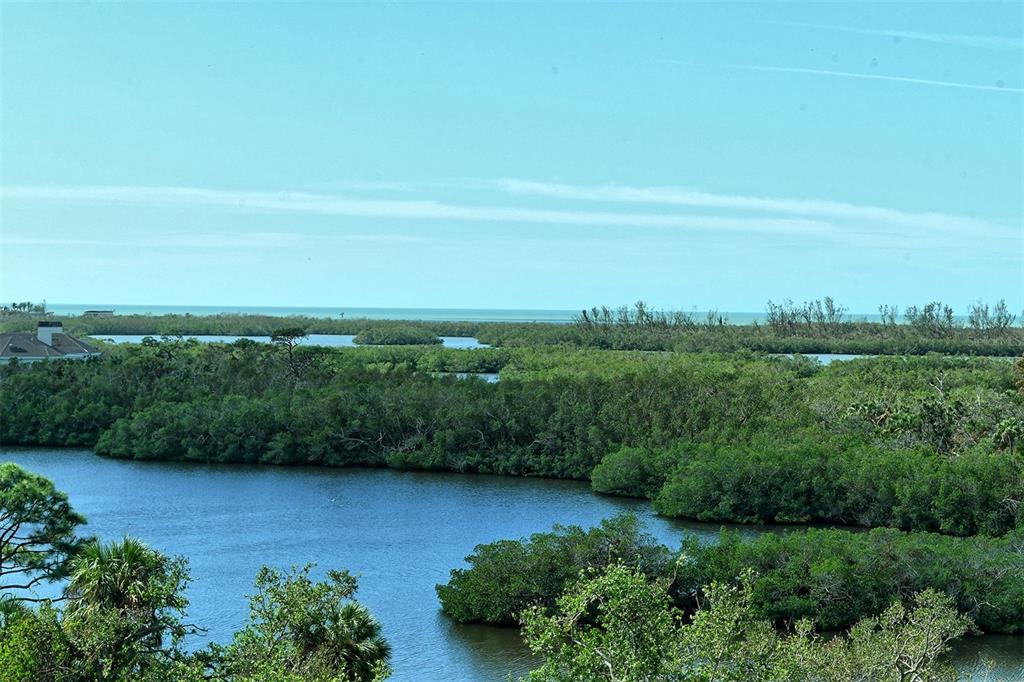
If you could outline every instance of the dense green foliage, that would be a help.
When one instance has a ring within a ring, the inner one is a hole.
[[[85,518],[72,509],[66,496],[55,488],[48,479],[24,470],[11,463],[0,463],[0,603],[10,598],[26,599],[29,590],[41,582],[51,582],[65,576],[69,561],[83,542],[76,534],[78,526],[85,523]]]
[[[665,483],[665,474],[676,466],[676,458],[671,450],[653,450],[640,447],[627,447],[607,453],[591,473],[592,488],[596,491],[609,494],[633,497],[646,497],[658,491]]]
[[[360,332],[354,339],[355,343],[365,345],[439,345],[443,342],[437,335],[426,328],[406,325],[407,326],[380,326],[370,327]]]
[[[750,350],[773,353],[923,354],[930,352],[1009,356],[1024,353],[1024,329],[1013,324],[1018,320],[1001,301],[993,307],[980,303],[972,305],[965,320],[955,317],[951,308],[938,302],[908,307],[902,315],[894,306],[879,306],[879,321],[856,320],[848,316],[845,309],[827,298],[796,305],[789,301],[779,304],[768,301],[764,324],[731,325],[726,317],[713,310],[700,319],[686,312],[653,310],[641,301],[632,307],[596,308],[582,312],[573,325],[493,325],[480,329],[475,336],[494,345],[525,346],[564,344],[609,349],[666,350],[693,352]]]
[[[755,572],[751,592],[752,606],[759,616],[777,623],[791,623],[806,616],[827,629],[849,626],[861,618],[878,613],[891,602],[928,588],[945,592],[959,610],[988,632],[1024,633],[1024,532],[1016,530],[999,539],[982,537],[958,538],[923,532],[908,533],[880,527],[863,533],[831,529],[810,529],[777,534],[765,534],[752,541],[741,539],[736,532],[723,532],[718,544],[702,546],[689,539],[684,545],[677,581],[680,591],[691,596],[684,604],[692,608],[700,597],[700,587],[714,581],[728,582],[747,569]]]
[[[0,305],[0,317],[9,316],[16,316],[31,313],[46,313],[46,304],[44,300],[42,303],[34,303],[30,301],[23,302],[14,302],[9,305]]]
[[[645,536],[633,518],[614,519],[588,531],[574,527],[480,546],[438,591],[444,611],[457,620],[514,624],[527,609],[527,637],[546,662],[533,679],[574,679],[609,668],[595,652],[612,652],[629,679],[699,679],[710,646],[722,679],[850,679],[856,669],[899,680],[892,653],[895,641],[908,647],[929,617],[952,638],[965,621],[948,615],[947,602],[986,631],[1024,633],[1024,360],[921,355],[929,351],[983,355],[1021,354],[1024,334],[1004,307],[974,306],[966,323],[939,303],[906,310],[903,323],[885,306],[880,323],[852,322],[827,298],[799,306],[769,304],[767,323],[744,326],[647,309],[594,309],[570,325],[417,323],[244,316],[76,318],[72,323],[103,333],[267,334],[274,343],[201,344],[174,338],[129,346],[104,346],[104,356],[84,362],[59,361],[0,367],[0,444],[88,446],[113,457],[214,462],[385,466],[590,479],[596,492],[649,498],[661,514],[711,521],[825,523],[891,528],[799,531],[747,541],[727,531],[713,547],[688,541],[678,555]],[[6,466],[0,469],[0,510],[33,531],[26,550],[0,536],[0,572],[38,582],[71,573],[67,606],[29,609],[6,598],[0,605],[0,670],[21,670],[19,679],[366,680],[386,676],[388,651],[375,619],[352,599],[356,581],[340,572],[317,584],[305,571],[259,573],[248,626],[230,644],[191,655],[180,651],[187,567],[133,541],[81,547],[74,528],[83,521],[46,480]],[[908,353],[821,366],[811,360],[763,355],[796,352]],[[307,333],[359,333],[359,342],[378,346],[333,350],[301,342]],[[501,348],[460,350],[437,347],[438,335],[474,335]],[[825,629],[855,626],[851,634],[824,645],[811,637],[808,618]],[[913,659],[930,671],[945,641],[941,636]],[[1,317],[4,328],[27,326],[36,319],[20,308]],[[454,373],[499,372],[499,384],[458,378]],[[916,611],[890,605],[923,594]]]
[[[326,582],[311,581],[308,567],[284,575],[265,566],[256,577],[256,594],[251,598],[250,621],[227,646],[212,645],[196,652],[186,652],[180,645],[182,636],[197,629],[181,622],[187,602],[183,595],[189,577],[184,559],[170,559],[130,538],[110,546],[89,548],[95,559],[84,555],[68,590],[68,604],[61,609],[46,601],[36,610],[25,609],[9,612],[0,625],[0,668],[4,682],[50,680],[57,682],[145,681],[304,682],[374,682],[388,678],[390,647],[380,634],[381,626],[364,607],[352,599],[357,582],[345,572],[329,572]]]
[[[985,534],[1000,535],[1024,522],[1024,507],[1006,501],[1024,500],[1024,459],[985,448],[973,448],[953,458],[923,447],[893,451],[849,438],[836,438],[823,434],[794,443],[762,438],[747,446],[701,444],[676,450],[678,465],[655,495],[655,509],[666,515],[710,521],[756,522],[766,520],[780,522],[833,522],[871,527],[886,526],[963,535]],[[607,472],[609,465],[602,465],[597,471]],[[595,478],[595,487],[603,479]]]
[[[388,466],[590,479],[598,492],[649,497],[662,514],[709,520],[752,522],[813,522],[897,527],[870,532],[808,531],[744,542],[727,534],[719,547],[686,546],[679,562],[625,521],[612,522],[590,532],[573,528],[480,547],[438,592],[446,611],[460,620],[511,623],[530,605],[552,606],[581,571],[621,562],[661,581],[676,607],[691,616],[705,597],[704,585],[733,582],[750,567],[749,609],[757,618],[783,627],[809,617],[825,628],[846,627],[924,589],[940,590],[986,631],[1024,631],[1022,537],[1024,522],[1024,361],[940,356],[872,358],[823,366],[803,357],[772,357],[745,351],[728,354],[600,350],[607,335],[621,335],[622,347],[648,348],[647,334],[677,349],[686,334],[734,334],[612,322],[568,344],[464,350],[409,346],[330,349],[299,343],[305,328],[275,327],[275,343],[201,344],[177,339],[106,348],[98,360],[7,365],[0,370],[0,443],[86,446],[114,457],[219,462]],[[890,337],[941,342],[1001,343],[1016,333],[951,328],[931,311],[936,325],[894,325]],[[287,669],[302,647],[270,648],[269,621],[256,619],[244,645]],[[36,610],[38,637],[70,652],[61,611]],[[225,665],[226,648],[203,661],[166,658],[177,676],[202,678],[202,666]],[[500,383],[458,379],[453,372],[500,371]],[[237,679],[259,679],[266,670],[237,667]],[[787,336],[777,328],[774,339],[802,338],[818,321]],[[583,334],[579,325],[536,327],[547,330]],[[320,643],[340,642],[346,637],[338,630]],[[374,628],[360,626],[372,648]]]
[[[40,577],[68,576],[61,600],[27,599],[11,585],[0,585],[0,679],[12,682],[77,682],[145,680],[154,682],[169,680],[251,682],[368,682],[388,677],[390,648],[381,635],[381,626],[365,608],[353,599],[358,582],[346,571],[329,571],[323,583],[310,579],[311,565],[286,574],[264,567],[256,576],[256,593],[251,597],[249,622],[226,647],[214,645],[190,654],[181,648],[182,637],[199,629],[183,621],[188,602],[184,595],[190,577],[186,559],[168,557],[130,537],[104,545],[87,538],[74,538],[74,526],[80,521],[49,481],[9,463],[3,465],[3,482],[19,493],[12,498],[4,485],[0,518],[20,518],[11,526],[25,535],[37,526],[52,532],[54,515],[65,520],[59,531],[33,535],[32,552],[44,557],[62,557],[62,571],[58,574],[45,562]],[[29,486],[35,491],[29,504],[22,501]],[[15,529],[3,542],[15,542],[21,537]],[[42,602],[36,610],[24,605],[30,601]]]
[[[255,576],[256,593],[250,599],[249,622],[226,647],[213,647],[208,657],[215,671],[214,678],[243,682],[260,682],[267,680],[286,682],[353,682],[385,679],[390,671],[387,663],[391,648],[381,634],[381,625],[366,608],[352,598],[357,588],[357,579],[345,571],[329,571],[325,581],[315,582],[309,576],[312,566],[308,565],[287,574],[265,567]]]
[[[183,655],[178,646],[184,634],[194,630],[181,621],[187,601],[183,595],[189,575],[184,560],[169,558],[132,539],[107,545],[89,544],[72,560],[72,570],[66,590],[66,606],[59,610],[47,601],[37,610],[24,609],[9,614],[0,630],[0,668],[10,680],[57,680],[69,682],[83,680],[166,680],[166,671]]]
[[[758,617],[751,604],[750,589],[732,588],[714,583],[708,587],[708,603],[687,622],[672,607],[664,581],[650,581],[643,575],[618,564],[601,571],[587,571],[560,597],[553,609],[534,608],[524,613],[524,634],[531,649],[542,657],[544,663],[529,675],[530,682],[575,682],[579,680],[633,682],[921,682],[956,679],[956,673],[939,659],[951,642],[969,630],[970,620],[958,615],[944,596],[929,590],[916,596],[910,609],[897,601],[877,617],[862,621],[850,631],[824,641],[813,635],[811,622],[802,620],[792,632],[780,633]]]
[[[768,302],[763,323],[731,324],[726,316],[712,311],[701,317],[686,312],[653,310],[640,301],[631,308],[595,308],[581,313],[572,324],[372,320],[352,318],[226,314],[212,315],[115,315],[107,317],[50,317],[61,320],[71,332],[80,334],[181,335],[228,335],[267,336],[281,328],[301,328],[312,334],[374,335],[382,340],[373,343],[420,343],[424,341],[387,341],[411,334],[421,338],[444,336],[472,336],[492,345],[511,346],[568,345],[606,349],[702,352],[729,352],[740,350],[779,353],[923,354],[931,352],[974,355],[1009,356],[1024,354],[1024,314],[1019,321],[1001,301],[993,306],[979,302],[969,307],[964,316],[955,316],[951,308],[937,301],[901,310],[889,305],[879,306],[878,321],[858,320],[847,314],[846,308],[827,298],[801,304]],[[23,331],[32,329],[39,315],[31,313],[31,304],[18,304],[24,306],[0,316],[0,331]]]
[[[1016,318],[1001,300],[993,308],[981,303],[972,305],[966,322],[954,316],[951,308],[938,302],[908,307],[902,316],[894,306],[879,306],[880,322],[857,321],[846,314],[846,309],[827,297],[797,305],[790,300],[779,304],[768,301],[764,324],[730,325],[726,316],[712,310],[700,319],[686,312],[653,310],[640,300],[632,307],[609,308],[605,307],[586,310],[570,326],[490,327],[476,334],[483,340],[500,345],[532,345],[563,343],[600,348],[648,350],[707,351],[725,352],[745,349],[777,353],[832,353],[921,354],[933,352],[985,355],[1017,355],[1024,351],[1024,329],[1014,326]]]
[[[598,568],[624,561],[649,577],[659,576],[667,571],[672,554],[642,532],[635,517],[622,515],[586,532],[578,526],[556,527],[553,532],[535,534],[527,541],[506,540],[478,546],[467,560],[470,568],[452,570],[449,584],[436,586],[444,613],[461,622],[480,621],[507,625],[515,624],[521,610],[538,603],[551,603],[584,568]]]
[[[781,619],[766,611],[764,577],[755,557],[737,558],[735,538],[724,538],[724,550],[716,563],[693,552],[711,550],[690,544],[676,560],[644,534],[633,517],[618,517],[588,532],[564,527],[522,543],[506,542],[477,548],[482,557],[466,571],[453,571],[453,585],[439,589],[446,609],[511,609],[522,621],[527,642],[542,662],[528,680],[629,680],[633,681],[740,680],[841,682],[847,680],[954,680],[956,672],[940,663],[950,641],[966,633],[972,622],[953,607],[963,601],[906,582],[908,607],[897,601],[838,636],[823,640],[813,634],[811,619],[800,618],[789,631],[773,628]],[[46,601],[35,610],[7,601],[0,611],[0,670],[5,681],[111,682],[175,680],[181,682],[374,682],[388,678],[390,649],[374,617],[353,598],[358,582],[346,571],[329,571],[324,582],[311,579],[312,564],[285,574],[265,567],[257,574],[248,623],[227,646],[213,645],[193,653],[181,648],[182,636],[197,629],[184,621],[189,573],[185,559],[168,557],[131,538],[104,545],[89,541],[75,546],[62,607]],[[702,587],[692,582],[716,571],[731,576]],[[821,583],[843,595],[850,587],[819,576]],[[730,560],[755,564],[733,575]],[[1019,564],[1000,567],[1020,580]],[[1002,597],[992,573],[988,593]],[[995,605],[976,601],[980,617]],[[688,598],[694,603],[688,612],[676,607]],[[474,589],[484,601],[465,600]],[[818,552],[833,557],[835,547],[825,547]]]
[[[75,334],[174,336],[185,335],[208,335],[271,336],[276,330],[300,328],[311,334],[328,334],[357,335],[369,329],[381,330],[408,327],[431,331],[434,336],[474,336],[481,326],[477,323],[459,322],[424,322],[393,320],[371,320],[360,318],[327,318],[296,315],[285,316],[225,313],[213,315],[174,314],[160,315],[136,314],[95,317],[77,316],[48,316],[44,318],[62,321],[66,329]],[[34,329],[39,316],[13,311],[6,315],[0,314],[0,331],[26,331]]]
[[[744,354],[714,355],[556,349],[324,348],[239,342],[231,345],[152,341],[139,346],[115,347],[94,361],[9,365],[0,370],[0,443],[91,446],[103,454],[124,458],[289,464],[367,465],[577,478],[591,477],[598,491],[651,497],[662,513],[707,520],[800,522],[816,521],[934,531],[960,535],[1005,533],[1024,519],[1024,455],[1014,446],[1024,420],[1024,403],[1009,360],[938,357],[865,359],[822,367],[811,361]],[[497,385],[433,374],[499,367],[502,379]]]
[[[1015,531],[1002,538],[958,538],[928,533],[906,533],[888,528],[864,532],[810,529],[778,535],[766,534],[753,541],[742,540],[737,533],[724,532],[719,543],[702,547],[694,537],[686,540],[677,561],[670,561],[668,548],[656,546],[628,516],[587,531],[575,527],[559,528],[521,540],[505,540],[478,546],[466,560],[470,567],[452,570],[448,584],[437,587],[443,610],[457,620],[512,624],[524,607],[535,605],[551,606],[578,572],[623,561],[650,577],[663,579],[675,605],[688,612],[695,611],[703,598],[703,585],[731,582],[748,570],[754,571],[750,591],[751,608],[758,617],[783,626],[807,617],[827,629],[847,627],[861,619],[881,612],[888,604],[929,588],[946,593],[960,611],[976,621],[982,629],[995,632],[1024,632],[1024,532]],[[592,550],[603,545],[616,548],[612,551]]]

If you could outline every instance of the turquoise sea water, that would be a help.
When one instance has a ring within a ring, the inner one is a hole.
[[[147,315],[188,314],[195,315],[240,314],[282,316],[296,315],[321,318],[345,318],[467,322],[537,322],[561,324],[572,322],[581,310],[454,308],[421,308],[283,306],[185,305],[159,305],[96,303],[81,304],[75,303],[47,303],[47,310],[58,315],[79,315],[89,310],[111,310],[120,315]],[[717,311],[716,315],[724,316],[730,324],[750,324],[767,320],[765,312],[735,311]],[[858,321],[880,321],[878,314],[848,313],[847,318]],[[707,311],[687,310],[698,322],[705,318]]]
[[[502,322],[533,322],[570,323],[580,311],[560,310],[407,308],[333,307],[313,307],[307,306],[281,307],[214,305],[125,305],[104,303],[100,304],[47,304],[48,310],[59,315],[79,315],[88,310],[113,310],[116,314],[127,315],[137,314],[148,315],[182,314],[201,315],[214,315],[224,313],[279,316],[297,315],[322,318],[342,318],[390,319],[436,321]]]

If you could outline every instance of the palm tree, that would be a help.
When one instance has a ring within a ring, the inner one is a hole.
[[[98,679],[116,679],[142,672],[164,648],[165,635],[170,634],[176,639],[189,630],[177,617],[188,604],[182,593],[188,576],[182,560],[169,558],[134,538],[128,537],[108,544],[90,543],[73,560],[65,596],[68,600],[64,621],[70,632],[81,636],[83,664],[90,670],[90,677]]]
[[[1008,447],[1012,457],[1014,451],[1015,443],[1024,436],[1024,422],[1015,417],[1011,417],[1000,422],[995,428],[994,439],[998,447]]]
[[[240,680],[299,679],[314,682],[369,682],[384,679],[389,673],[390,647],[383,637],[381,625],[366,608],[353,599],[357,586],[357,580],[345,571],[328,571],[326,581],[318,582],[310,578],[312,564],[294,568],[286,574],[269,567],[262,567],[256,578],[257,593],[250,598],[250,620],[246,628],[235,634],[234,642],[224,650],[223,665],[227,678]]]
[[[349,601],[338,605],[330,626],[330,642],[321,650],[333,660],[327,661],[332,669],[343,671],[344,679],[359,682],[373,680],[378,666],[387,663],[391,650],[389,645],[382,635],[382,626],[366,607],[356,601]]]
[[[167,558],[135,538],[127,537],[107,544],[91,543],[75,558],[65,595],[69,600],[68,614],[107,608],[132,611],[153,606],[147,603],[149,589],[153,580],[166,574]]]

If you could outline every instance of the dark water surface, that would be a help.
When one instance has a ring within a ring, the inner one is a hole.
[[[192,568],[189,620],[209,629],[207,636],[191,644],[225,640],[244,622],[253,577],[261,564],[283,567],[317,561],[320,570],[346,568],[360,576],[359,598],[380,618],[394,650],[395,681],[503,680],[509,671],[519,675],[529,667],[530,660],[515,630],[455,624],[441,614],[434,590],[478,543],[525,536],[559,523],[589,526],[622,510],[637,513],[660,541],[675,547],[687,533],[713,542],[718,526],[673,522],[654,516],[647,502],[595,495],[581,482],[367,469],[291,468],[130,462],[100,458],[85,450],[0,449],[0,460],[14,462],[51,478],[89,520],[87,531],[109,540],[130,533],[166,553],[186,555]],[[1024,667],[1024,637],[986,637],[969,640],[959,651],[964,665],[981,653],[1000,662],[991,679],[1015,679]]]

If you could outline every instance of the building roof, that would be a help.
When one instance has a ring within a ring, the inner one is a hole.
[[[48,345],[39,340],[35,332],[16,332],[14,333],[0,333],[0,359],[17,358],[31,360],[48,358],[77,357],[99,355],[100,351],[94,347],[64,333],[54,333],[52,337],[52,344]]]

